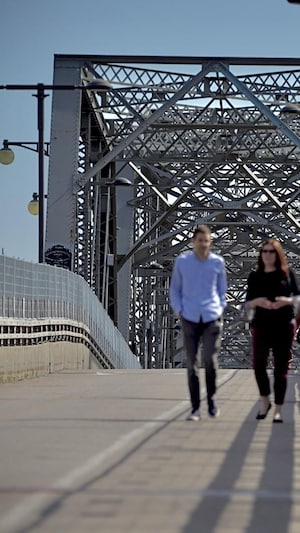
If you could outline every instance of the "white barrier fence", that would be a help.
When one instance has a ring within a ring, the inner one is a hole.
[[[67,270],[43,264],[31,263],[1,255],[0,260],[0,359],[1,357],[1,348],[28,346],[47,343],[63,342],[70,343],[79,343],[85,346],[97,361],[102,368],[140,368],[139,362],[93,292],[83,278]]]

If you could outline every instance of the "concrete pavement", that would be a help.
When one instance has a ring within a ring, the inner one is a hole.
[[[256,421],[255,416],[260,404],[252,370],[220,370],[217,398],[222,413],[218,419],[209,419],[203,398],[201,422],[189,422],[185,420],[189,407],[186,382],[186,370],[109,370],[66,372],[0,386],[0,533],[58,532],[87,533],[161,533],[300,533],[299,416],[299,397],[300,375],[290,371],[287,398],[283,413],[284,424],[272,424],[272,410],[264,421]]]

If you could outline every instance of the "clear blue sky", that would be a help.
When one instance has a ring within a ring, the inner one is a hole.
[[[154,0],[148,2],[141,0],[81,0],[6,0],[1,3],[1,24],[0,43],[1,55],[0,84],[23,84],[52,83],[54,54],[138,54],[206,56],[269,57],[299,57],[300,51],[299,33],[300,5],[289,4],[287,0]],[[15,162],[9,166],[0,165],[0,253],[36,262],[38,257],[38,218],[28,214],[27,205],[32,195],[38,188],[37,155],[21,148],[15,148]],[[37,141],[36,101],[31,92],[23,91],[16,92],[0,91],[0,143],[5,138],[11,141]],[[49,95],[45,107],[45,140],[49,140],[50,107],[51,99]]]

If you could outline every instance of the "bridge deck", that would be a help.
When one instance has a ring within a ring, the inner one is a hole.
[[[185,370],[128,370],[68,372],[0,386],[0,533],[16,533],[38,531],[45,533],[61,532],[84,533],[96,532],[133,533],[263,533],[267,531],[296,533],[300,531],[299,425],[298,421],[300,374],[290,371],[286,406],[284,410],[284,424],[272,425],[272,411],[265,420],[257,422],[255,416],[258,409],[256,384],[251,370],[219,370],[218,400],[222,415],[216,420],[208,418],[205,399],[202,404],[202,419],[198,422],[187,422],[185,418],[189,408]]]

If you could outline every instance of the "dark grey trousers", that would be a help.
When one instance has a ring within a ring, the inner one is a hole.
[[[199,355],[200,357],[199,349],[201,344],[201,353],[202,365],[205,370],[205,375],[207,394],[207,399],[211,399],[214,395],[216,391],[216,380],[217,360],[220,350],[223,327],[223,322],[222,318],[206,323],[201,322],[195,323],[182,318],[182,328],[187,361],[187,369],[188,385],[190,394],[192,409],[195,410],[199,409],[200,403],[200,392],[199,369],[200,364]]]

